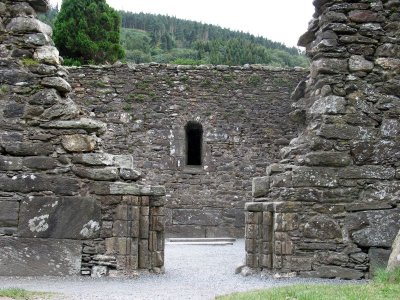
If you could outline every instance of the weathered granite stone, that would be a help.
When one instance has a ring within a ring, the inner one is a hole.
[[[15,19],[14,17],[6,27],[7,30],[18,33],[30,33],[34,32],[43,33],[49,36],[52,36],[52,28],[48,25],[36,19],[24,17],[16,17]]]
[[[365,214],[367,218],[369,225],[361,230],[355,231],[352,235],[353,240],[359,245],[363,247],[391,247],[392,243],[396,236],[399,230],[400,224],[399,222],[400,218],[399,209],[394,209],[390,210],[381,210],[366,212]]]
[[[338,186],[337,169],[332,168],[316,167],[298,167],[293,170],[293,187],[308,187],[312,186],[327,187],[334,187]]]
[[[18,224],[19,204],[17,201],[0,201],[0,227],[8,227],[17,226]]]
[[[72,152],[90,152],[94,150],[96,146],[97,142],[95,137],[86,135],[76,134],[74,135],[67,135],[63,137],[62,138],[62,145],[67,151]]]
[[[47,143],[43,143],[23,142],[21,143],[8,143],[3,145],[5,152],[11,155],[18,156],[31,156],[48,155],[54,152],[52,144]]]
[[[41,82],[41,83],[43,86],[56,89],[57,91],[63,94],[70,92],[72,89],[68,82],[64,79],[60,77],[45,77]]]
[[[330,278],[337,278],[355,280],[363,278],[364,274],[363,272],[358,270],[347,268],[340,267],[336,266],[318,266],[320,267],[315,267],[315,271],[306,272],[302,272],[301,271],[300,276],[305,277],[309,277]]]
[[[384,119],[383,121],[382,119],[381,132],[382,136],[386,137],[395,138],[399,136],[400,132],[400,121],[396,119]]]
[[[95,238],[99,236],[100,224],[100,208],[94,199],[78,197],[31,197],[21,203],[20,219],[18,229],[18,236],[30,238],[37,237],[46,238],[69,239],[77,239],[75,240]]]
[[[38,156],[36,157],[27,157],[23,159],[23,165],[28,168],[32,169],[43,170],[47,170],[54,169],[57,165],[57,160],[51,157],[44,157]]]
[[[39,46],[52,45],[53,42],[49,36],[43,33],[31,33],[33,34],[28,34],[24,36],[24,42],[29,45],[35,46]]]
[[[269,176],[267,176],[263,177],[253,178],[252,187],[252,196],[256,198],[259,197],[261,197],[267,194],[269,190],[270,186],[270,180]]]
[[[54,105],[61,102],[61,98],[57,91],[53,89],[46,89],[40,91],[32,96],[29,100],[29,104],[34,105],[42,105],[46,107]]]
[[[387,265],[387,269],[388,271],[392,271],[400,266],[400,231],[399,231],[391,247],[390,255],[388,261]]]
[[[339,152],[313,152],[306,154],[306,155],[304,159],[305,164],[309,166],[318,166],[339,167],[348,166],[351,162],[351,158],[347,153]]]
[[[381,19],[378,13],[373,12],[368,10],[355,10],[349,12],[349,19],[354,22],[360,23],[373,22],[379,22]]]
[[[22,170],[22,166],[23,166],[22,162],[22,158],[18,157],[6,156],[0,156],[0,170],[3,171],[15,171]]]
[[[79,119],[81,120],[56,121],[53,121],[44,123],[40,125],[40,126],[44,128],[61,129],[82,129],[87,131],[88,132],[103,132],[105,131],[107,126],[102,122],[97,121],[90,119],[84,118]]]
[[[346,60],[327,58],[323,58],[325,59],[320,59],[312,62],[311,69],[311,77],[314,78],[319,74],[328,74],[345,73],[348,69]]]
[[[11,178],[10,177],[0,176],[0,190],[7,192],[18,192],[25,193],[45,191],[51,191],[63,195],[74,195],[78,192],[80,188],[77,180],[69,178],[64,178],[56,176],[50,176],[35,174],[27,174],[25,175],[16,175]]]
[[[220,216],[219,218],[220,210],[210,209],[203,209],[203,211],[187,209],[182,209],[178,210],[173,210],[173,217],[175,224],[192,225],[198,225],[215,226],[219,225],[220,221]]]
[[[383,269],[387,267],[389,258],[391,251],[387,249],[377,248],[370,248],[368,252],[369,262],[370,267],[369,269],[369,273],[372,277],[374,275],[376,271]]]
[[[314,103],[310,109],[310,113],[313,114],[340,114],[345,112],[345,109],[346,101],[343,97],[333,96],[329,96],[325,97],[319,97]]]
[[[305,224],[304,229],[304,235],[306,238],[329,239],[342,239],[342,233],[340,227],[336,221],[325,216],[320,215],[320,216],[313,217],[310,221]]]
[[[349,60],[349,70],[354,72],[363,71],[371,71],[374,67],[374,63],[365,59],[363,56],[359,55],[352,55]]]
[[[1,266],[0,271],[0,276],[64,276],[79,275],[81,266],[81,252],[82,246],[80,241],[68,240],[39,239],[23,238],[0,237],[0,262]]]
[[[136,181],[141,178],[142,175],[141,172],[138,171],[133,169],[127,169],[123,168],[125,169],[120,169],[120,176],[125,180],[131,180]]]
[[[72,159],[73,163],[84,164],[84,165],[95,166],[110,166],[114,164],[114,156],[110,154],[106,153],[86,153],[84,154],[80,154],[74,155]]]
[[[38,60],[40,62],[52,65],[59,65],[60,63],[59,56],[59,52],[56,47],[50,46],[41,46],[35,50],[34,57],[34,59]],[[65,92],[71,91],[70,90],[67,85],[64,84],[62,88],[66,89]],[[46,81],[44,85],[48,86],[50,83]],[[54,87],[54,83],[51,83],[52,87]],[[61,88],[57,88],[58,91]]]
[[[119,173],[118,169],[113,167],[99,168],[87,168],[75,166],[72,169],[75,174],[80,177],[99,181],[114,181],[119,179]]]

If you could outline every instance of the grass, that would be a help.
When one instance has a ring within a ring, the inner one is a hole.
[[[216,299],[225,300],[239,300],[243,299],[250,300],[262,299],[269,300],[370,300],[393,299],[400,299],[400,268],[394,271],[390,272],[383,270],[377,271],[373,281],[367,284],[319,285],[296,285],[260,290],[242,293],[234,293],[229,295],[216,297]]]
[[[27,67],[31,66],[35,66],[39,65],[39,62],[31,58],[23,58],[22,61],[23,65]]]
[[[8,288],[6,289],[0,289],[0,297],[6,297],[19,300],[41,299],[48,299],[55,294],[50,293],[38,292],[33,292],[18,288]]]

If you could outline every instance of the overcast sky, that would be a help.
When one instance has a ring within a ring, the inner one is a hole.
[[[312,4],[312,0],[139,0],[135,1],[129,0],[107,0],[108,4],[116,9],[134,12],[140,12],[160,14],[165,14],[176,17],[191,20],[217,25],[235,30],[239,30],[266,37],[271,40],[281,42],[289,46],[296,46],[299,36],[306,31],[308,22],[311,18],[314,11]],[[51,4],[61,3],[62,0],[50,0]]]

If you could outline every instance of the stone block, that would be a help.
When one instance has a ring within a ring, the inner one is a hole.
[[[19,202],[15,201],[0,201],[0,227],[10,227],[17,226],[18,224],[19,206]]]
[[[52,145],[48,143],[44,143],[32,142],[31,143],[25,142],[15,142],[13,143],[7,143],[3,145],[5,152],[11,155],[16,156],[47,156],[53,153],[54,150]]]
[[[362,229],[355,231],[351,234],[352,239],[358,246],[365,247],[378,247],[387,248],[391,247],[394,240],[399,230],[400,226],[400,209],[398,208],[388,210],[382,210],[370,211],[357,214],[360,215],[364,215],[366,219],[366,224]]]
[[[144,215],[140,216],[139,229],[139,237],[143,239],[148,239],[149,237],[149,231],[150,227],[149,220],[149,216],[142,216]]]
[[[22,170],[23,165],[22,162],[22,158],[9,156],[0,156],[0,170],[3,171],[15,171]]]
[[[139,243],[139,264],[138,264],[140,269],[147,269],[150,267],[149,260],[149,259],[148,240],[140,240]]]
[[[71,240],[63,240],[28,238],[20,238],[0,237],[0,267],[0,276],[66,276],[79,275],[81,267],[81,254],[82,246],[81,241]]]
[[[252,185],[252,196],[256,198],[264,196],[269,192],[269,185],[270,183],[269,176],[265,176],[263,177],[259,177],[253,178]]]
[[[120,169],[120,177],[125,180],[131,180],[136,181],[140,179],[142,175],[141,172],[133,169]]]
[[[378,269],[385,269],[388,265],[389,258],[391,254],[391,250],[380,248],[370,248],[368,252],[369,262],[369,273],[372,277]]]
[[[263,211],[263,203],[247,202],[245,205],[245,211],[252,212],[259,212]]]
[[[172,213],[172,221],[174,225],[193,225],[212,226],[216,226],[220,224],[221,220],[221,211],[217,209],[175,209]]]
[[[0,176],[0,190],[7,192],[20,192],[25,193],[45,191],[51,191],[57,194],[64,195],[75,195],[80,189],[79,183],[77,180],[64,177],[54,176],[56,175],[51,176],[35,174],[28,174],[24,175],[17,175],[11,178],[3,176]]]
[[[314,271],[306,272],[302,272],[301,271],[300,276],[304,277],[308,277],[331,278],[338,278],[343,279],[356,280],[360,279],[364,277],[364,273],[361,271],[353,269],[345,268],[337,266],[319,266],[314,268]]]
[[[318,74],[329,74],[346,73],[348,67],[347,60],[343,59],[327,58],[320,58],[322,59],[315,60],[312,62],[311,69],[311,76],[312,78],[316,78]]]
[[[304,229],[304,237],[308,238],[317,239],[321,241],[324,241],[328,239],[342,239],[342,232],[340,227],[336,221],[326,216],[321,215],[313,217],[305,224]]]
[[[106,254],[109,255],[132,255],[136,256],[138,255],[139,247],[139,240],[136,238],[114,237],[110,238],[106,238],[105,242],[106,248]]]
[[[363,56],[359,55],[352,55],[349,60],[349,70],[353,72],[365,71],[366,72],[372,71],[374,67],[374,63],[370,61],[365,59]]]
[[[22,201],[21,206],[18,233],[19,237],[25,237],[29,238],[34,237],[64,239],[74,239],[78,240],[85,239],[92,239],[99,236],[100,228],[100,208],[94,199],[81,197],[44,197],[34,196]]]
[[[78,177],[85,178],[98,181],[114,181],[119,179],[119,173],[118,169],[113,167],[95,168],[85,168],[87,167],[73,166],[72,170]]]
[[[57,165],[57,161],[55,158],[49,157],[37,156],[35,157],[28,157],[23,159],[23,165],[28,168],[32,169],[43,170],[47,170],[54,169]]]
[[[30,33],[34,32],[43,33],[49,36],[52,36],[52,28],[48,25],[38,20],[33,18],[21,17],[16,17],[11,20],[8,24],[6,28],[8,30],[17,33]]]
[[[64,149],[70,152],[88,152],[93,151],[96,146],[97,142],[95,137],[91,136],[78,134],[73,134],[75,135],[67,135],[62,137],[62,145]]]
[[[400,121],[396,119],[383,119],[382,122],[381,129],[381,133],[383,137],[394,138],[398,137],[400,134]]]
[[[389,257],[387,265],[387,270],[392,271],[400,266],[400,230],[393,243],[392,243],[390,256]]]
[[[334,187],[338,186],[337,169],[332,168],[314,167],[298,167],[293,170],[293,174],[292,178],[293,182],[293,187],[313,187],[311,186],[320,187]]]
[[[91,276],[93,278],[99,278],[108,276],[108,271],[109,271],[107,266],[94,266],[92,267]]]
[[[336,124],[323,124],[317,133],[319,135],[329,139],[355,140],[372,140],[378,136],[378,130],[375,128],[367,127],[363,127],[353,126],[345,124],[338,123]]]
[[[45,77],[41,82],[42,85],[49,88],[53,88],[55,89],[62,94],[64,94],[68,93],[72,91],[72,89],[68,82],[64,79],[60,77]]]
[[[78,164],[82,164],[92,166],[110,166],[114,165],[114,156],[110,154],[106,153],[85,153],[83,154],[77,154],[73,156],[72,161],[73,163]]]
[[[257,251],[257,240],[255,239],[246,239],[245,242],[245,251],[249,253],[256,253]]]
[[[262,212],[247,212],[246,215],[245,220],[246,224],[258,224],[262,223]]]
[[[393,179],[395,176],[395,169],[390,167],[379,166],[373,165],[367,165],[363,166],[358,166],[342,168],[339,173],[340,178],[349,179]]]
[[[341,152],[310,152],[305,155],[304,160],[305,164],[308,166],[319,166],[336,167],[340,167],[347,166],[352,162],[351,158],[347,153]]]
[[[81,120],[68,120],[64,121],[64,120],[53,121],[47,122],[40,124],[40,127],[44,128],[57,129],[82,129],[90,133],[91,132],[105,132],[107,128],[106,124],[102,122],[96,121],[92,119],[84,118],[79,119]]]
[[[38,61],[42,63],[53,65],[57,65],[56,66],[60,64],[59,53],[58,49],[57,48],[53,46],[48,46],[47,45],[36,48],[33,58]]]
[[[296,256],[292,256],[291,259],[290,270],[293,271],[311,271],[312,269],[313,258],[307,257]]]
[[[132,169],[134,168],[133,163],[133,157],[130,155],[116,155],[113,157],[113,161],[116,166],[122,169]]]
[[[330,96],[322,97],[317,98],[311,107],[309,111],[310,114],[320,115],[321,114],[343,114],[345,111],[346,102],[345,98],[337,96],[331,95]]]

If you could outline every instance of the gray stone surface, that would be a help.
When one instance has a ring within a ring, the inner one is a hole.
[[[8,227],[17,226],[18,224],[19,203],[16,201],[0,201],[0,227]]]
[[[82,246],[80,241],[66,240],[40,239],[28,239],[22,238],[0,237],[0,263],[2,267],[0,269],[0,276],[64,276],[79,275],[81,264],[81,248]]]
[[[400,233],[398,233],[391,247],[390,255],[388,261],[387,266],[387,270],[391,271],[399,267],[400,265]]]
[[[78,197],[64,197],[60,198],[52,197],[31,197],[22,202],[18,230],[18,236],[28,238],[36,237],[41,238],[70,239],[74,239],[78,240],[95,238],[99,236],[101,223],[100,218],[100,208],[94,199]]]
[[[368,252],[369,259],[370,261],[370,265],[369,272],[371,276],[374,276],[376,271],[384,269],[388,266],[388,262],[391,251],[387,249],[377,248],[370,248]]]
[[[62,140],[62,144],[64,148],[65,149],[70,152],[90,152],[94,150],[96,146],[97,142],[95,137],[84,135],[77,134],[73,135],[68,135],[63,137]]]

